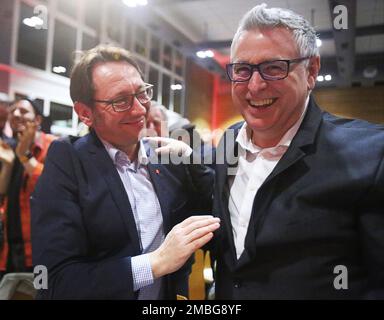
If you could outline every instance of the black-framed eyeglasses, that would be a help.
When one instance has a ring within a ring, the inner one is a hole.
[[[283,59],[279,60],[268,61],[257,64],[251,64],[243,62],[227,64],[226,67],[227,74],[229,78],[232,82],[245,82],[250,80],[252,76],[254,71],[257,70],[262,78],[269,81],[281,80],[287,77],[290,70],[290,65],[294,63],[299,63],[311,57],[303,57],[301,58],[287,60]]]
[[[153,97],[153,85],[151,84],[145,84],[143,89],[140,91],[136,93],[130,94],[128,94],[123,97],[112,100],[93,100],[94,102],[103,103],[107,104],[108,106],[110,104],[115,112],[121,112],[129,110],[133,105],[134,99],[135,98],[142,104],[148,103]]]

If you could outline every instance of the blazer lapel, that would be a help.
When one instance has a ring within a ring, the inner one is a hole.
[[[225,236],[231,249],[223,253],[229,267],[234,268],[236,264],[236,252],[233,235],[230,213],[228,209],[229,198],[230,192],[228,184],[228,177],[231,175],[235,175],[238,163],[238,145],[235,140],[238,133],[239,129],[243,123],[240,123],[238,127],[233,130],[226,132],[216,151],[216,178],[218,191],[215,195],[219,197],[215,202],[219,206],[217,209],[219,217],[223,219],[225,232]]]
[[[121,217],[124,222],[125,226],[135,248],[137,253],[141,253],[139,237],[136,226],[134,217],[127,193],[126,192],[124,186],[116,169],[104,146],[93,131],[91,134],[91,142],[89,145],[88,150],[92,157],[94,162],[97,167],[100,174],[106,182],[113,199],[120,212]]]
[[[160,163],[160,158],[156,154],[154,150],[150,145],[150,144],[144,141],[143,142],[146,154],[148,158],[147,168],[158,199],[161,208],[161,212],[163,217],[164,232],[166,235],[174,224],[171,214],[177,200],[178,190],[182,187],[181,183],[174,175],[169,172],[168,168]]]
[[[307,147],[313,144],[315,140],[316,134],[320,125],[322,114],[321,110],[317,106],[311,96],[309,103],[307,113],[304,118],[299,130],[296,135],[292,141],[291,145],[286,152],[283,157],[278,163],[271,174],[269,175],[264,184],[268,182],[282,172],[287,169],[302,158],[307,154]]]
[[[171,211],[170,202],[168,199],[170,194],[170,191],[167,186],[167,183],[164,183],[165,175],[165,171],[166,169],[159,164],[153,164],[149,163],[147,167],[152,182],[159,202],[161,208],[161,212],[163,217],[163,222],[164,226],[163,228],[165,235],[170,230],[171,226],[170,215]],[[174,192],[173,189],[171,192]]]

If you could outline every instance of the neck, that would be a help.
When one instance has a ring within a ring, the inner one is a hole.
[[[133,162],[137,159],[138,155],[138,152],[140,144],[139,142],[135,144],[130,146],[116,146],[119,150],[123,151],[128,157],[131,162]]]
[[[252,143],[259,147],[263,149],[266,148],[270,148],[276,146],[277,144],[281,139],[285,133],[282,135],[271,137],[271,135],[258,132],[256,134],[253,130],[251,133],[251,139]]]
[[[34,141],[42,142],[40,141],[41,139],[41,131],[36,131]]]
[[[94,130],[92,130],[90,134],[97,136],[99,140],[103,143],[107,143],[117,149],[125,153],[128,157],[131,162],[133,162],[137,159],[138,155],[138,151],[140,146],[140,141],[133,142],[132,144],[126,144],[122,145],[115,143],[112,142],[107,139],[103,138]]]

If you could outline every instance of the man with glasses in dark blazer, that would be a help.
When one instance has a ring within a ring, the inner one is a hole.
[[[320,67],[315,31],[305,19],[289,10],[268,7],[264,4],[255,7],[245,14],[233,39],[231,50],[231,62],[226,69],[232,84],[232,99],[245,121],[234,125],[226,131],[217,149],[217,155],[229,155],[222,164],[217,160],[213,213],[221,218],[221,228],[215,233],[213,254],[217,262],[216,277],[216,299],[335,299],[384,298],[384,127],[363,121],[341,119],[320,110],[311,95]]]
[[[149,144],[140,140],[141,130],[145,128],[146,117],[152,96],[152,85],[144,82],[138,66],[128,52],[120,48],[99,46],[84,53],[72,70],[70,88],[71,97],[80,120],[91,128],[91,133],[83,137],[54,142],[49,150],[44,170],[32,198],[32,236],[34,265],[45,265],[48,270],[48,288],[39,290],[38,298],[47,299],[175,299],[178,294],[188,296],[189,259],[193,252],[208,242],[219,225],[219,219],[208,215],[192,216],[193,212],[210,212],[209,202],[211,198],[212,172],[200,165],[181,165],[154,163]],[[185,158],[191,155],[192,150],[186,150]]]

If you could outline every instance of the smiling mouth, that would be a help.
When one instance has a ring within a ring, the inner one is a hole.
[[[272,105],[278,99],[276,98],[267,98],[269,99],[255,100],[248,100],[249,105],[254,108],[266,108]]]
[[[19,130],[24,129],[26,125],[25,124],[24,122],[20,121],[16,122],[12,125]]]
[[[135,121],[123,122],[123,124],[133,125],[138,124],[141,122],[145,123],[144,122],[144,118],[140,118],[142,119],[139,119]]]

